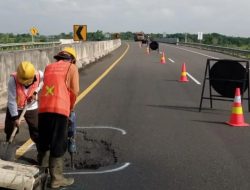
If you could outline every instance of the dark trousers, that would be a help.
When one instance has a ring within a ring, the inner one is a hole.
[[[30,136],[31,140],[37,144],[39,139],[38,138],[38,109],[34,109],[36,110],[27,110],[24,116],[25,121],[27,122]],[[5,126],[4,130],[6,134],[6,140],[8,141],[10,138],[12,132],[13,132],[15,125],[14,121],[11,118],[11,116],[8,108],[7,107],[5,122]],[[22,110],[19,110],[18,113],[19,117],[22,111]]]
[[[39,137],[39,150],[43,152],[50,151],[50,156],[53,157],[60,157],[64,155],[67,149],[67,145],[68,127],[68,117],[65,116],[60,114],[52,113],[39,113],[38,119]]]

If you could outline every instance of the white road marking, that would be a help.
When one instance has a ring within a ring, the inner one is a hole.
[[[95,127],[76,127],[80,129],[82,128],[83,129],[111,129],[119,131],[123,134],[121,135],[125,135],[128,133],[124,130],[119,128],[107,126],[99,126]],[[30,142],[29,144],[24,147],[22,145],[17,151],[17,157],[21,157],[19,155],[20,153],[18,152],[22,152],[22,154],[29,150],[37,149],[36,148],[32,146],[35,145],[33,141],[29,140],[31,141],[27,141]]]
[[[189,50],[182,48],[178,48],[181,49],[185,51],[186,51],[197,54],[207,57],[215,59],[219,59],[219,58],[208,55],[198,52],[190,50]]]
[[[196,84],[201,85],[201,83],[192,76],[192,75],[187,72],[186,71],[187,76],[193,80]]]
[[[96,126],[94,127],[78,127],[76,128],[83,129],[111,129],[119,131],[123,134],[121,135],[125,135],[128,133],[124,130],[119,128],[107,126]]]
[[[193,53],[201,55],[207,57],[215,59],[219,59],[219,58],[208,55],[194,51],[185,49],[183,48],[172,46],[171,47],[178,49],[179,49]],[[190,78],[197,84],[200,85],[202,84],[189,73],[187,71],[187,74],[189,77]],[[169,46],[171,45],[166,45],[166,44],[164,45]],[[171,61],[170,58],[169,60]]]
[[[193,53],[201,55],[207,57],[215,59],[219,59],[219,58],[208,55],[198,52],[192,50],[188,50],[184,48],[177,47],[173,46],[170,46],[177,49],[179,49]],[[166,45],[166,44],[164,45],[169,46],[171,45]]]
[[[243,66],[246,70],[246,65],[244,65]],[[249,69],[250,71],[250,66]]]
[[[173,64],[174,62],[175,61],[169,58],[167,59],[172,62]]]
[[[120,171],[128,167],[130,164],[131,163],[127,162],[125,163],[121,166],[120,167],[108,170],[98,171],[90,171],[74,172],[66,172],[63,174],[68,175],[79,175],[94,174],[103,174],[107,173],[116,172]]]
[[[63,174],[68,175],[78,175],[95,174],[101,174],[115,172],[122,170],[129,166],[130,164],[131,163],[127,162],[122,165],[122,166],[112,169],[100,171],[90,171],[74,172],[66,172]],[[109,129],[116,130],[122,133],[122,135],[126,135],[127,134],[125,130],[119,128],[107,126],[97,126],[93,127],[77,127],[77,129]]]
[[[34,143],[31,139],[27,139],[29,140],[27,141],[20,147],[16,150],[16,159],[17,159],[24,155],[26,151],[27,152],[34,144]]]

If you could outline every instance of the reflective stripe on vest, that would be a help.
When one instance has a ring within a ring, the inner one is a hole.
[[[66,84],[66,79],[69,68],[71,63],[63,61],[59,61],[51,64],[46,67],[44,74],[44,84],[42,89],[39,95],[39,113],[56,113],[64,115],[68,117],[70,112],[70,96],[69,91]]]
[[[29,87],[27,93],[27,95],[24,90],[24,85],[19,82],[18,82],[16,74],[18,73],[15,73],[17,72],[11,74],[11,76],[13,76],[15,80],[16,84],[16,100],[18,108],[24,108],[24,107],[26,103],[27,98],[33,95],[34,91],[38,88],[40,80],[40,77],[39,72],[36,72],[36,78],[37,80],[30,86]]]

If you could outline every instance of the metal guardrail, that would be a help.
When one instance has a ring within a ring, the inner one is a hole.
[[[158,38],[153,40],[159,42],[163,43],[174,44],[178,45],[179,41],[179,39],[177,38]]]
[[[248,50],[243,50],[234,48],[230,48],[219,46],[208,45],[204,44],[194,43],[180,43],[179,41],[179,45],[181,45],[191,47],[207,50],[211,51],[218,52],[231,55],[237,57],[248,59],[250,59],[250,51]]]
[[[0,44],[0,51],[7,51],[24,50],[30,49],[43,48],[54,47],[59,45],[62,43],[60,42],[32,42],[34,43],[31,42],[27,43],[18,43],[4,44]]]
[[[218,52],[230,55],[237,57],[246,59],[250,59],[250,52],[249,50],[245,50],[233,48],[231,48],[219,46],[208,45],[199,43],[191,43],[179,42],[178,38],[162,38],[160,39],[155,39],[157,42],[173,44],[185,46],[202,49],[211,51]]]

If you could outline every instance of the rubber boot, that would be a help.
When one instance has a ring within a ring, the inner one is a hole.
[[[43,167],[44,168],[48,168],[49,166],[49,159],[50,151],[47,151],[43,152],[39,151],[37,157],[38,162],[39,166]]]
[[[72,178],[65,178],[63,175],[63,157],[53,158],[55,157],[50,157],[49,164],[49,170],[51,178],[51,188],[56,188],[68,186],[73,184],[74,183],[74,179]]]

